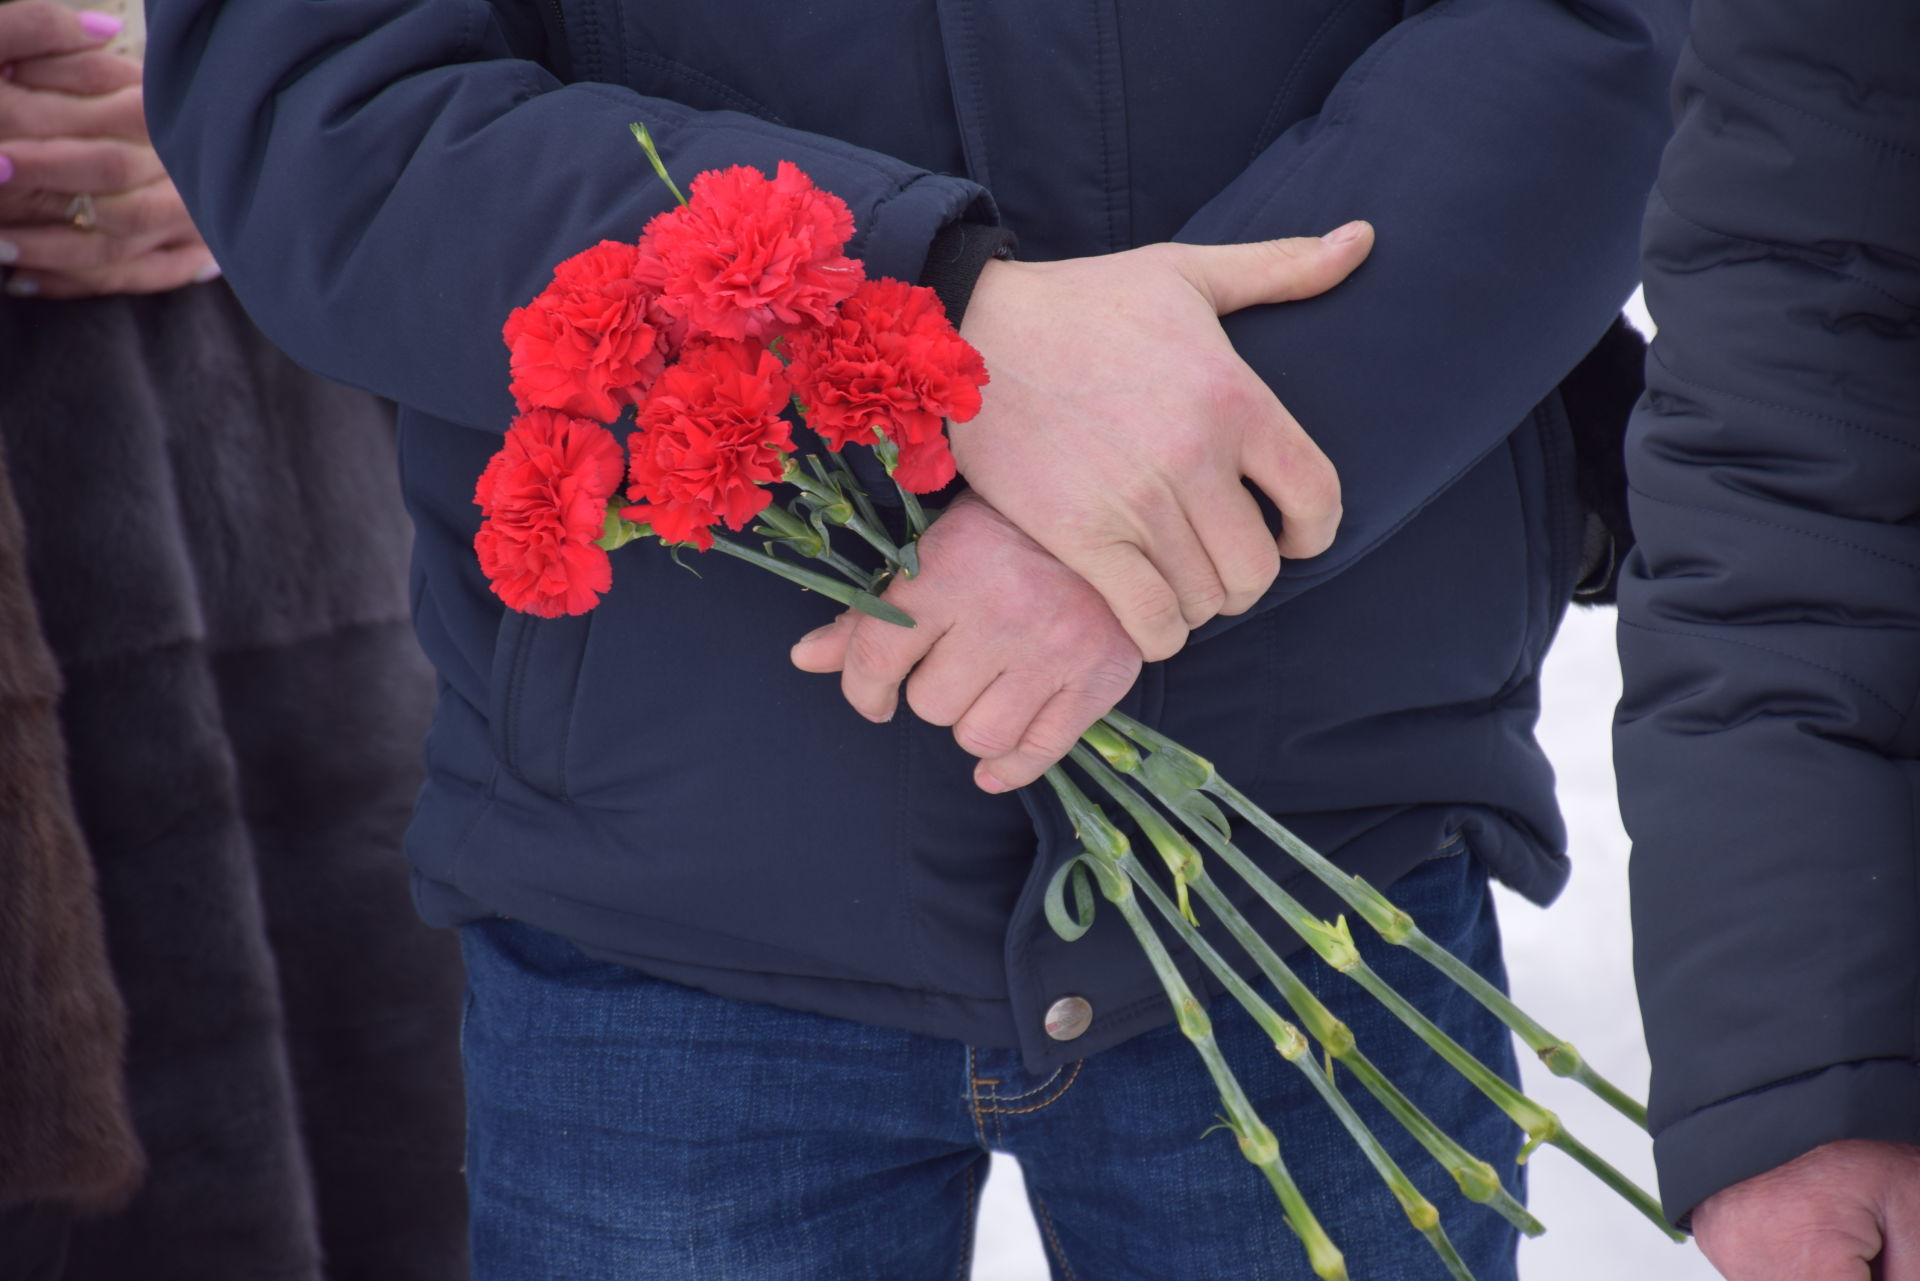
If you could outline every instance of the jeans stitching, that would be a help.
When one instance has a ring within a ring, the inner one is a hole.
[[[1066,1256],[1057,1234],[1051,1215],[1044,1202],[1036,1195],[1033,1199],[1050,1246],[1067,1281],[1079,1281]]]
[[[954,1281],[965,1281],[970,1269],[976,1232],[976,1202],[978,1157],[967,1168],[967,1207],[959,1262],[954,1275]]]
[[[1081,1060],[1074,1063],[1072,1072],[1064,1084],[1050,1097],[1037,1104],[1021,1109],[1000,1108],[996,1106],[985,1109],[996,1116],[996,1134],[999,1130],[999,1122],[997,1118],[1001,1116],[1024,1115],[1042,1110],[1056,1102],[1068,1092],[1078,1078],[1086,1060]],[[1029,1097],[1032,1092],[1016,1097],[1021,1098]]]
[[[1017,1095],[1001,1097],[996,1092],[994,1101],[998,1103],[1003,1102],[1009,1103],[1018,1102],[1043,1092],[1052,1086],[1053,1082],[1057,1080],[1063,1068],[1057,1068],[1050,1076],[1038,1086],[1033,1089]]]
[[[972,1046],[966,1046],[967,1095],[969,1107],[973,1120],[977,1140],[982,1148],[990,1150],[991,1145],[986,1135],[980,1099],[979,1088],[983,1081],[975,1075],[975,1054]]]

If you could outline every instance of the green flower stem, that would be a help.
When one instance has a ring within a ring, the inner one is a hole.
[[[1286,1222],[1304,1244],[1313,1273],[1324,1281],[1346,1281],[1348,1275],[1342,1255],[1312,1212],[1281,1160],[1278,1140],[1260,1118],[1223,1057],[1203,1007],[1195,997],[1134,897],[1132,881],[1117,866],[1132,858],[1123,836],[1117,845],[1107,845],[1102,852],[1088,851],[1087,858],[1105,897],[1121,910],[1172,1003],[1178,1026],[1203,1059],[1227,1111],[1226,1123],[1237,1137],[1242,1155],[1266,1177],[1282,1206]],[[1099,812],[1057,765],[1045,775],[1077,822]],[[1111,828],[1100,815],[1101,822],[1089,827]]]
[[[1204,781],[1193,784],[1213,794],[1335,892],[1387,942],[1408,948],[1444,973],[1513,1031],[1555,1075],[1573,1078],[1645,1131],[1647,1123],[1645,1106],[1593,1069],[1571,1043],[1552,1034],[1519,1007],[1504,993],[1423,933],[1413,919],[1362,879],[1351,876],[1302,841],[1212,770],[1211,765],[1143,724],[1115,712],[1107,719],[1131,738],[1153,750],[1177,752],[1186,771],[1205,774]]]
[[[891,570],[905,577],[912,577],[906,557],[884,528],[865,493],[838,452],[829,455],[844,475],[844,484],[828,479],[817,455],[809,458],[818,475],[812,478],[796,463],[790,459],[783,479],[799,488],[812,501],[827,524],[847,528],[883,556]],[[863,580],[871,584],[871,576],[863,575]]]
[[[903,486],[896,480],[895,485],[905,511],[913,539],[916,540],[925,534],[929,526],[929,521],[917,495]]]
[[[1469,1152],[1416,1107],[1360,1050],[1350,1029],[1330,1012],[1201,868],[1192,881],[1194,889],[1256,963],[1311,1034],[1333,1058],[1342,1063],[1447,1172],[1468,1199],[1489,1206],[1530,1237],[1539,1235],[1545,1227],[1505,1190],[1492,1166]],[[1072,760],[1091,775],[1137,821],[1153,811],[1146,801],[1102,766],[1083,746],[1074,748]],[[1216,848],[1225,839],[1182,812],[1183,821]]]
[[[837,602],[901,626],[915,626],[911,616],[864,590],[792,564],[763,551],[741,545],[716,535],[712,549],[756,565]]]
[[[1327,1074],[1322,1072],[1313,1060],[1310,1044],[1297,1027],[1283,1019],[1222,957],[1154,883],[1136,857],[1128,855],[1121,867],[1168,924],[1265,1031],[1278,1053],[1301,1072],[1325,1104],[1334,1112],[1402,1209],[1412,1226],[1424,1236],[1455,1281],[1474,1281],[1474,1277],[1444,1231],[1438,1212],[1393,1160]]]
[[[844,481],[843,491],[854,501],[863,522],[876,531],[884,530],[885,526],[858,477],[854,472],[843,451],[829,451],[827,456]],[[898,559],[897,547],[889,560]]]
[[[865,541],[885,558],[890,568],[904,576],[910,577],[900,548],[879,526],[869,523],[862,515],[856,514],[843,522],[843,526]]]
[[[1430,1021],[1374,973],[1360,957],[1343,920],[1331,925],[1313,916],[1248,857],[1205,822],[1193,817],[1155,786],[1156,797],[1184,818],[1188,826],[1221,856],[1329,965],[1354,979],[1513,1120],[1529,1137],[1522,1159],[1543,1143],[1562,1149],[1613,1189],[1673,1240],[1685,1240],[1668,1225],[1655,1199],[1579,1142],[1554,1114],[1516,1089]],[[1255,815],[1282,832],[1286,831],[1235,790],[1221,783],[1209,763],[1141,726],[1136,734],[1124,722],[1118,726],[1159,757],[1168,744],[1176,751],[1170,768],[1158,772],[1143,765],[1140,776],[1151,781],[1155,775],[1176,779],[1178,784],[1211,790],[1252,822]],[[1294,845],[1305,846],[1288,834]]]

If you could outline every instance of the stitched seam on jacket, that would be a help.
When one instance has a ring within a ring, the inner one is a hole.
[[[1680,502],[1662,498],[1630,485],[1629,493],[1664,506],[1747,523],[1817,541],[1884,561],[1915,573],[1920,573],[1920,563],[1915,563],[1878,550],[1829,535],[1806,530],[1787,524],[1742,513],[1731,512],[1704,505]]]
[[[1733,233],[1702,222],[1681,210],[1674,202],[1671,193],[1663,187],[1658,192],[1660,203],[1669,214],[1708,236],[1768,250],[1777,258],[1812,268],[1854,283],[1879,295],[1898,306],[1910,309],[1920,305],[1900,296],[1884,286],[1855,272],[1847,271],[1803,251],[1797,246]]]
[[[1675,380],[1695,388],[1745,404],[1761,408],[1776,410],[1819,421],[1842,426],[1909,449],[1920,449],[1920,443],[1878,430],[1852,419],[1807,409],[1782,402],[1764,400],[1748,396],[1680,374],[1665,360],[1657,344],[1649,350],[1650,359]]]
[[[1652,627],[1622,618],[1617,625],[1652,634],[1715,641],[1773,655],[1826,673],[1857,689],[1873,699],[1898,718],[1902,711],[1890,698],[1841,670],[1784,650],[1691,627]]]
[[[915,171],[904,163],[891,168],[858,148],[847,145],[836,145],[832,139],[817,135],[806,135],[804,141],[813,150],[862,167],[882,179],[898,193],[921,179],[938,176]],[[647,96],[616,86],[581,81],[573,86],[629,110],[633,109],[633,98]],[[689,129],[739,129],[740,125],[730,122],[710,122],[697,118],[707,113],[680,110],[667,112],[674,127]],[[672,107],[665,99],[648,97],[648,101]]]
[[[786,121],[764,104],[713,76],[689,65],[647,50],[637,50],[630,53],[632,60],[669,74],[684,77],[696,82],[717,96],[734,104],[735,109],[753,117],[784,127],[790,127]]]
[[[1297,56],[1283,81],[1264,118],[1247,163],[1253,164],[1281,134],[1280,122],[1282,109],[1286,104],[1295,84],[1334,24],[1351,6],[1354,0],[1341,0],[1327,14]]]
[[[1695,61],[1710,74],[1745,93],[1775,105],[1831,130],[1851,137],[1877,148],[1920,161],[1920,153],[1901,144],[1866,133],[1829,119],[1803,107],[1774,96],[1725,72],[1702,54],[1696,44],[1692,50]]]
[[[1251,229],[1265,223],[1271,206],[1290,191],[1292,176],[1318,151],[1323,149],[1333,130],[1351,119],[1355,99],[1359,99],[1369,80],[1381,63],[1400,48],[1403,43],[1393,38],[1444,15],[1454,5],[1454,0],[1439,0],[1430,7],[1397,24],[1372,45],[1330,95],[1319,115],[1322,130],[1303,145],[1280,173],[1272,176],[1268,192],[1247,218],[1241,221],[1236,239],[1265,238],[1252,235]],[[1337,164],[1345,166],[1347,158],[1337,158]]]

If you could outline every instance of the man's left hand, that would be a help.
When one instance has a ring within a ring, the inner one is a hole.
[[[1701,1250],[1728,1281],[1920,1281],[1920,1147],[1897,1143],[1850,1140],[1826,1144],[1784,1165],[1716,1193],[1693,1211],[1693,1228]]]
[[[842,689],[855,710],[877,723],[892,719],[904,679],[908,704],[923,721],[952,728],[960,747],[981,759],[974,780],[984,790],[997,793],[1033,783],[1130,689],[1143,664],[1141,654],[1099,593],[982,500],[962,494],[932,526],[920,543],[921,574],[889,586],[884,599],[915,617],[910,629],[852,611],[802,639],[792,651],[794,665],[811,672],[842,672]]]

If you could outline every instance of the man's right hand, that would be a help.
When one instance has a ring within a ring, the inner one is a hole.
[[[1693,1211],[1693,1228],[1701,1250],[1728,1281],[1920,1281],[1920,1147],[1899,1143],[1850,1140],[1825,1144],[1784,1165],[1714,1194]]]
[[[1229,342],[1217,318],[1247,306],[1307,299],[1339,284],[1371,252],[1373,228],[1356,222],[1326,236],[1225,246],[1160,244],[1116,254],[1046,263],[992,262],[981,275],[961,329],[986,360],[991,377],[979,415],[951,429],[955,459],[970,488],[1096,589],[1148,660],[1169,658],[1210,617],[1247,611],[1275,580],[1282,557],[1312,557],[1330,546],[1340,515],[1339,482],[1329,461]],[[1242,477],[1257,485],[1281,512],[1284,528],[1276,543]]]

